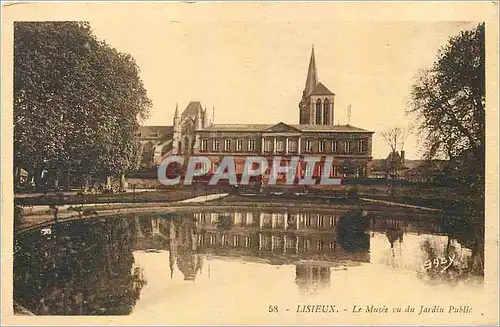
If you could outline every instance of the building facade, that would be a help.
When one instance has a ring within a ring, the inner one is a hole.
[[[207,112],[199,102],[191,102],[180,115],[176,107],[173,124],[168,137],[163,138],[159,134],[154,154],[149,156],[151,164],[158,164],[164,155],[201,155],[209,157],[213,163],[212,172],[216,169],[225,156],[235,157],[237,174],[241,174],[247,156],[265,156],[271,163],[275,156],[282,156],[282,165],[286,165],[292,157],[298,156],[302,159],[306,156],[318,156],[323,159],[311,170],[299,164],[298,174],[302,176],[308,174],[319,176],[322,172],[322,163],[326,157],[333,156],[334,161],[330,176],[354,177],[364,177],[369,175],[372,157],[372,136],[373,132],[349,125],[334,125],[334,114],[335,94],[319,81],[317,72],[314,49],[312,49],[305,85],[299,105],[298,115],[299,124],[289,124],[282,122],[274,124],[215,124],[209,121]],[[170,141],[161,142],[169,137]]]
[[[163,156],[171,154],[187,154],[191,153],[194,146],[195,134],[195,130],[203,128],[208,125],[208,114],[206,108],[203,109],[201,103],[197,101],[191,101],[183,112],[179,114],[178,104],[176,107],[172,126],[140,126],[137,136],[140,143],[140,151],[143,155],[139,158],[141,169],[148,169],[160,163]]]

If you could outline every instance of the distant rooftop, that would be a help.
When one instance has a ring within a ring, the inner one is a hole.
[[[320,82],[316,85],[316,86],[311,93],[311,95],[334,95],[334,93],[329,90],[325,85]]]
[[[167,135],[173,134],[173,126],[139,126],[138,133],[140,133],[140,137],[142,138],[153,137],[159,137]]]
[[[203,109],[200,101],[191,101],[187,106],[185,110],[182,112],[181,117],[182,118],[186,117],[187,116],[196,117],[198,110],[203,111]]]
[[[287,125],[291,130],[294,129],[304,132],[312,131],[321,132],[351,132],[372,133],[372,132],[364,129],[349,125],[304,125],[296,124],[290,125],[282,123],[276,124],[217,124],[206,127],[202,130],[211,131],[252,131],[256,132],[265,130],[275,126],[282,125],[286,128]]]

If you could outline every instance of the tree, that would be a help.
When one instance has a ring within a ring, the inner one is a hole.
[[[459,35],[452,37],[446,45],[439,50],[437,59],[432,68],[421,72],[412,88],[410,113],[415,113],[419,121],[419,132],[423,139],[427,158],[447,157],[451,163],[459,161],[461,157],[471,158],[473,164],[466,164],[471,170],[466,172],[464,182],[480,188],[484,185],[485,117],[485,55],[484,22],[472,30],[462,31]]]
[[[402,150],[404,150],[404,145],[407,139],[412,132],[413,128],[411,125],[407,127],[400,127],[396,126],[389,129],[381,133],[383,140],[390,146],[392,152],[396,152],[398,147]]]
[[[386,163],[387,174],[397,178],[399,170],[403,168],[404,164],[404,158],[397,153],[398,147],[402,152],[404,149],[404,145],[407,139],[411,134],[414,126],[410,125],[406,127],[402,127],[396,126],[391,128],[385,131],[381,134],[385,142],[390,146],[391,152],[388,157]]]
[[[16,235],[14,242],[14,269],[13,273],[14,299],[37,315],[129,315],[138,300],[143,287],[147,284],[141,269],[134,266],[134,251],[137,245],[136,228],[132,220],[121,217],[102,220],[81,220],[68,224],[58,224],[51,226],[51,235],[41,235],[40,230]]]
[[[57,181],[66,173],[68,179],[88,175],[102,177],[124,173],[134,168],[137,162],[137,145],[135,136],[140,121],[146,118],[152,104],[139,77],[139,68],[131,56],[117,51],[95,37],[88,23],[76,22],[16,22],[14,28],[14,166],[25,168],[36,181],[40,185],[42,171],[46,171],[48,176]]]

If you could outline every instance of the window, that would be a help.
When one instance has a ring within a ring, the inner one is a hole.
[[[338,167],[339,168],[338,166],[334,165],[332,167],[332,176],[338,176],[339,171]]]
[[[271,140],[265,140],[265,149],[263,149],[267,152],[270,152],[272,147],[272,145]]]
[[[255,151],[255,140],[249,140],[248,143],[248,150],[251,151]]]
[[[333,141],[332,144],[332,152],[336,153],[337,151],[337,141]]]
[[[325,99],[324,104],[324,115],[323,113],[324,123],[326,125],[331,124],[330,120],[331,120],[330,108],[331,106],[329,99]]]
[[[289,152],[296,152],[297,150],[297,142],[294,140],[289,140],[288,149]]]
[[[351,150],[351,141],[345,141],[345,152],[350,152]]]
[[[249,236],[245,236],[245,246],[246,248],[251,247],[251,238]]]
[[[309,165],[310,164],[306,165],[305,172],[305,176],[308,177],[312,177],[313,175],[313,171],[314,167]]]
[[[313,148],[313,144],[311,140],[307,140],[306,143],[306,151],[308,152],[312,152]]]
[[[358,151],[361,152],[365,152],[364,142],[363,140],[359,140],[358,143]]]
[[[214,139],[216,140],[213,140],[213,151],[219,151],[220,145],[220,143],[218,139]]]
[[[319,152],[325,152],[325,143],[327,142],[323,141],[320,141],[319,144]]]
[[[224,151],[230,151],[231,147],[231,140],[229,139],[225,139],[224,142]]]
[[[285,150],[285,141],[283,140],[277,140],[276,143],[277,147],[276,151],[280,152],[284,152]]]
[[[201,142],[201,151],[207,151],[207,141],[206,139],[202,139]]]
[[[236,143],[237,141],[236,146],[236,150],[238,151],[242,151],[242,147],[243,141],[241,140],[237,140]]]
[[[222,235],[222,239],[221,242],[222,247],[228,246],[229,243],[227,235]]]
[[[316,103],[316,123],[317,125],[322,124],[322,104],[320,99],[318,99]]]

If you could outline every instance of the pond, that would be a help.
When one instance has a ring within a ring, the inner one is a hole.
[[[272,310],[289,311],[292,318],[297,319],[302,304],[335,304],[339,311],[352,310],[352,304],[366,304],[369,297],[374,304],[408,303],[420,306],[416,300],[428,297],[438,300],[456,301],[456,294],[465,297],[479,294],[483,285],[483,235],[463,219],[446,216],[431,222],[413,217],[395,219],[391,213],[373,213],[356,209],[348,210],[334,209],[320,212],[251,210],[235,208],[231,210],[213,212],[201,211],[195,212],[130,215],[59,223],[48,228],[22,232],[15,235],[14,258],[14,300],[36,315],[133,315],[144,321],[176,323],[224,323],[222,312],[231,312],[234,322],[274,322],[268,319]],[[277,322],[286,322],[282,316]]]

